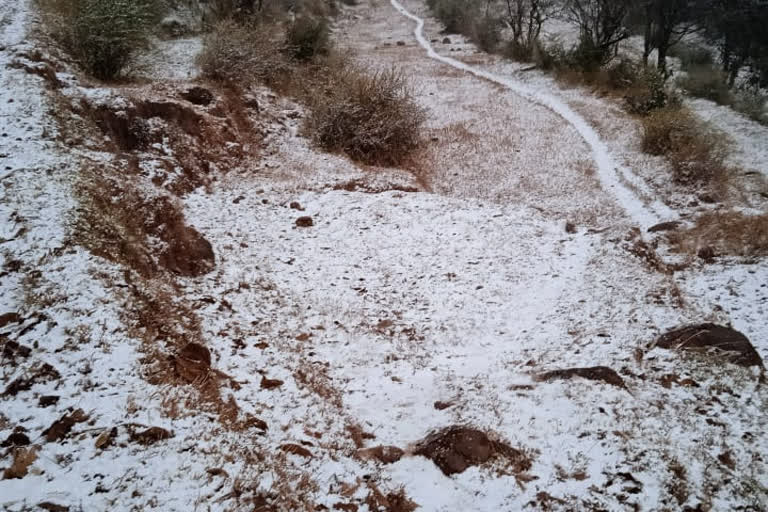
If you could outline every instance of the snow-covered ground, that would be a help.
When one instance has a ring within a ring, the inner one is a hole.
[[[1,327],[3,391],[19,378],[32,385],[0,397],[0,443],[16,431],[29,437],[29,446],[1,448],[0,469],[33,454],[24,476],[0,480],[0,508],[23,511],[44,502],[84,510],[372,510],[377,488],[385,495],[400,489],[424,511],[755,509],[768,509],[767,392],[754,371],[652,347],[659,333],[688,322],[729,323],[747,335],[763,357],[768,356],[768,263],[728,261],[672,273],[661,271],[640,250],[655,241],[644,229],[682,213],[653,194],[660,168],[638,156],[632,127],[609,100],[592,98],[583,90],[561,90],[545,77],[481,56],[465,43],[429,45],[440,30],[419,1],[346,8],[336,31],[338,46],[355,50],[356,58],[377,66],[395,64],[407,71],[428,114],[428,140],[418,180],[403,170],[362,168],[338,155],[322,154],[297,135],[301,109],[264,91],[259,98],[265,132],[260,160],[246,161],[182,197],[186,220],[209,239],[216,255],[216,269],[199,277],[174,277],[167,290],[200,322],[199,339],[210,349],[223,404],[236,404],[237,422],[226,422],[189,386],[156,383],[142,359],[150,348],[128,321],[135,309],[136,274],[90,254],[72,240],[72,223],[80,209],[74,193],[84,159],[113,165],[109,153],[65,147],[49,111],[60,106],[49,98],[41,78],[7,66],[28,48],[24,32],[33,21],[28,2],[1,1],[0,90],[2,190],[1,313],[19,313]],[[456,424],[477,428],[525,453],[532,463],[523,470],[499,460],[446,477],[431,460],[413,454],[416,443],[436,429]],[[144,76],[178,82],[195,75],[194,56],[199,40],[170,40],[141,67]],[[613,368],[625,385],[583,379],[541,380],[542,371],[597,366]],[[405,455],[389,465],[358,456],[358,448],[397,445]],[[61,93],[99,98],[131,91],[102,87],[86,90],[73,86]],[[44,431],[65,414],[80,421],[58,439]],[[125,180],[153,195],[160,189],[140,173]],[[174,437],[156,434],[148,444],[141,432],[159,426]],[[764,144],[743,156],[759,165]],[[11,341],[31,349],[30,355],[8,350]],[[58,395],[57,403],[43,408],[41,397]]]

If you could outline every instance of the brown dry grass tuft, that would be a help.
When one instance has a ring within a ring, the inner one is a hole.
[[[768,214],[750,215],[738,212],[711,212],[703,215],[697,219],[695,226],[685,231],[670,233],[669,237],[673,248],[677,252],[695,255],[703,248],[709,247],[713,248],[716,254],[749,257],[763,256],[768,255]]]
[[[642,119],[642,150],[648,154],[666,157],[670,164],[675,182],[686,185],[713,184],[723,186],[727,178],[728,170],[724,162],[728,154],[728,147],[725,135],[694,116],[688,109],[664,109],[653,112]]]

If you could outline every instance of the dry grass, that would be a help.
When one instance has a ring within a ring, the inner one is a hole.
[[[705,214],[698,218],[695,226],[685,231],[670,234],[670,240],[675,251],[688,254],[697,254],[700,249],[707,247],[713,248],[716,254],[749,257],[763,256],[768,255],[768,214],[754,215],[748,215],[737,212],[714,212]]]
[[[728,147],[725,135],[706,123],[698,119],[686,108],[664,109],[652,113],[642,119],[642,150],[649,154],[666,157],[672,168],[674,181],[683,184],[721,184],[727,180],[727,169],[724,162],[728,154]]]

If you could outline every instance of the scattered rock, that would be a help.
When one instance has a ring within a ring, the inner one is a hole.
[[[673,230],[678,228],[682,223],[679,221],[670,221],[666,222],[662,222],[650,227],[647,231],[650,233],[653,233]]]
[[[25,477],[29,471],[29,467],[37,460],[37,447],[33,446],[29,447],[21,447],[13,449],[13,464],[4,470],[3,479],[20,479]]]
[[[446,37],[442,39],[442,44],[452,44],[452,42],[450,38],[448,37]]]
[[[357,455],[360,459],[367,460],[376,460],[385,464],[390,464],[399,461],[404,454],[403,450],[395,446],[379,446],[371,448],[357,450]]]
[[[614,370],[604,366],[594,366],[596,367],[574,368],[555,370],[539,374],[535,376],[535,380],[540,381],[548,381],[555,380],[570,379],[574,377],[578,377],[590,380],[601,381],[607,384],[622,388],[626,388],[624,381]]]
[[[215,98],[212,92],[205,88],[195,85],[180,95],[186,100],[196,105],[207,106],[211,104]]]
[[[20,377],[11,382],[7,387],[1,396],[14,396],[20,392],[30,390],[34,384],[60,379],[60,374],[54,367],[47,363],[44,363],[28,374],[30,375],[26,378]]]
[[[285,452],[292,454],[298,455],[305,458],[312,458],[312,454],[309,450],[302,446],[297,444],[291,443],[287,443],[280,446],[279,449]]]
[[[211,367],[211,355],[209,349],[197,343],[189,343],[173,358],[174,368],[178,376],[187,382],[195,382],[207,375]]]
[[[304,211],[304,209],[299,202],[294,201],[290,203],[290,208],[293,209],[301,211]]]
[[[114,440],[117,436],[117,428],[113,427],[112,429],[106,430],[99,435],[95,442],[95,448],[102,450],[109,448],[112,444]]]
[[[698,257],[706,262],[710,262],[714,260],[716,256],[716,253],[713,247],[709,246],[706,246],[699,249],[697,253]]]
[[[51,502],[42,502],[37,505],[39,509],[40,508],[49,512],[69,512],[71,507],[56,504]]]
[[[485,433],[474,429],[456,426],[452,426],[429,435],[417,445],[414,454],[426,457],[434,462],[446,476],[462,472],[469,467],[487,462],[492,456],[494,452],[493,444]]]
[[[174,433],[160,427],[151,427],[143,431],[136,433],[131,433],[131,440],[140,444],[148,446],[160,441],[172,438]]]
[[[571,222],[566,222],[565,227],[565,229],[566,233],[571,234],[575,234],[577,231],[576,225]]]
[[[40,397],[38,403],[39,407],[48,407],[57,404],[60,398],[59,396],[53,395],[46,395]]]
[[[264,431],[268,431],[268,424],[263,420],[255,416],[248,414],[242,425],[245,429],[254,428]]]
[[[15,323],[23,323],[23,317],[19,314],[15,312],[9,312],[4,314],[0,315],[0,328],[6,327],[8,324]]]
[[[764,368],[762,359],[749,340],[744,334],[731,328],[709,323],[703,323],[674,329],[661,336],[656,342],[656,346],[667,349],[713,353],[722,357],[726,361],[745,367],[756,366]]]
[[[43,433],[47,442],[55,442],[64,439],[71,431],[75,424],[84,422],[88,420],[88,417],[82,409],[78,409],[70,414],[65,415],[58,420],[57,420],[47,429]]]
[[[0,447],[12,447],[27,446],[31,444],[31,442],[28,436],[22,432],[15,432],[10,434],[2,444],[0,444]]]
[[[27,347],[16,342],[11,340],[7,340],[3,347],[2,356],[7,359],[13,360],[16,357],[27,358],[31,353],[31,348]],[[0,341],[4,338],[0,337]]]
[[[303,216],[296,219],[295,224],[298,227],[312,227],[314,224],[312,217],[308,216]]]
[[[278,379],[269,379],[263,376],[260,385],[261,389],[265,389],[270,390],[282,386],[284,382]]]
[[[403,41],[397,41],[396,44],[397,46],[401,46],[401,47],[406,45],[407,44]]]
[[[436,410],[443,410],[448,408],[452,406],[454,404],[451,402],[435,401],[433,405]]]

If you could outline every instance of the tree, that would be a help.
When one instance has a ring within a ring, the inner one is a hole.
[[[617,51],[618,43],[628,38],[630,34],[625,25],[625,21],[632,3],[631,0],[567,0],[566,18],[578,26],[580,33],[580,39],[578,53],[585,64],[603,65],[612,59]]]
[[[647,67],[650,54],[653,50],[657,50],[657,67],[664,75],[667,71],[666,57],[670,48],[675,44],[679,42],[687,35],[699,30],[702,12],[701,3],[694,0],[644,0],[644,43],[643,62]]]
[[[543,23],[552,16],[554,5],[553,0],[506,0],[507,11],[504,18],[512,33],[512,48],[514,53],[525,58],[529,57],[539,38]]]

